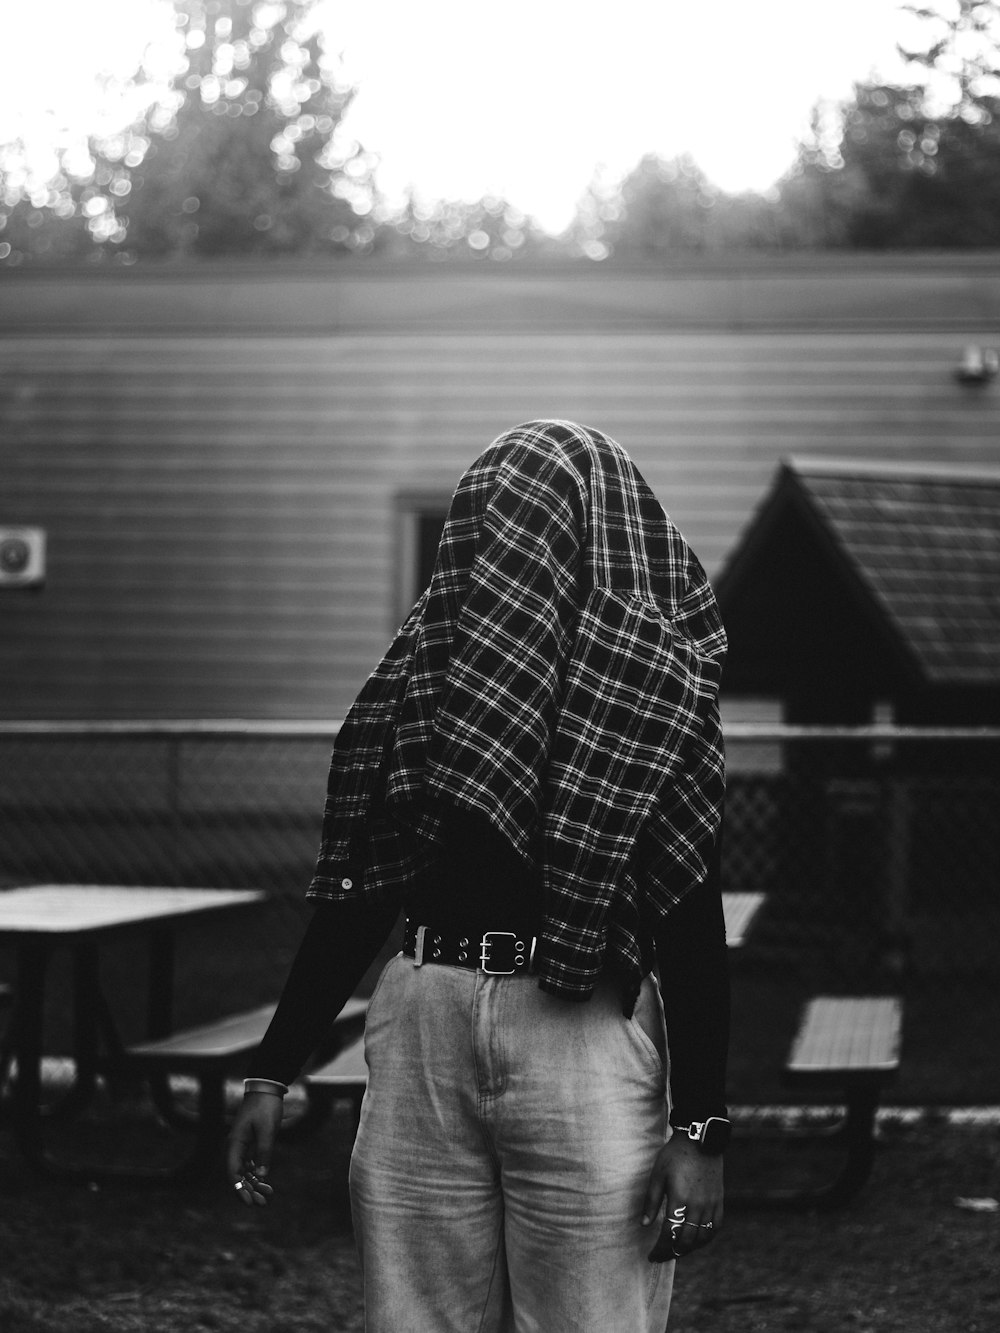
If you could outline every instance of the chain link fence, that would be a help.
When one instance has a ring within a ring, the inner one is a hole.
[[[995,729],[795,728],[740,724],[727,730],[730,777],[724,862],[725,888],[763,891],[767,900],[744,948],[734,955],[733,1100],[741,1102],[773,1101],[782,1097],[779,1070],[803,998],[819,992],[902,994],[906,1002],[903,1070],[891,1098],[901,1103],[1000,1104],[1000,1064],[994,1054],[1000,1019],[1000,731]],[[197,928],[178,948],[178,1020],[194,1020],[276,994],[309,910],[303,898],[318,845],[329,754],[336,727],[313,724],[6,724],[0,724],[0,884],[94,882],[111,884],[260,887],[271,895],[266,910],[236,923]],[[109,989],[131,996],[133,961],[124,951],[108,960]]]

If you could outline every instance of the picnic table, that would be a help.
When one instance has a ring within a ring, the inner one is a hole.
[[[128,1065],[129,1053],[119,1035],[111,1006],[101,986],[99,962],[101,946],[124,937],[144,939],[148,956],[146,1030],[151,1041],[163,1039],[170,1033],[173,1018],[174,929],[180,921],[260,905],[266,896],[258,890],[38,884],[0,892],[0,946],[12,947],[16,955],[16,981],[8,1047],[16,1067],[11,1093],[12,1129],[21,1152],[37,1168],[68,1175],[81,1174],[73,1165],[54,1161],[44,1149],[42,1091],[43,1025],[49,960],[58,948],[69,948],[73,958],[74,1075],[71,1087],[63,1103],[63,1110],[78,1110],[88,1101],[101,1068]],[[163,1103],[168,1097],[165,1082],[154,1088]],[[89,1166],[84,1173],[91,1180],[96,1171]],[[207,1134],[201,1148],[208,1151]]]
[[[820,1128],[783,1126],[774,1132],[781,1140],[806,1143],[824,1140],[842,1148],[839,1167],[830,1177],[813,1184],[786,1189],[780,1185],[727,1195],[730,1205],[793,1210],[833,1209],[848,1203],[867,1181],[874,1161],[876,1117],[882,1090],[899,1072],[904,1002],[894,994],[856,995],[821,994],[810,997],[802,1006],[793,1041],[784,1062],[784,1079],[792,1086],[828,1089],[844,1109],[838,1118]],[[734,892],[722,894],[729,948],[742,948],[766,897],[763,893]],[[764,1131],[752,1124],[745,1129],[746,1138],[760,1137]]]

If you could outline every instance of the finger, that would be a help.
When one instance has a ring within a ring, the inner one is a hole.
[[[688,1252],[680,1238],[677,1228],[665,1221],[661,1228],[656,1242],[648,1256],[650,1262],[659,1263],[668,1262],[685,1257]]]
[[[693,1219],[683,1227],[683,1243],[687,1252],[692,1252],[711,1244],[715,1236],[715,1223],[710,1217],[705,1219]]]
[[[243,1174],[234,1187],[244,1204],[248,1206],[264,1206],[273,1194],[272,1187],[262,1182],[250,1172]]]
[[[273,1187],[261,1180],[258,1174],[252,1171],[248,1172],[247,1179],[252,1191],[254,1202],[260,1201],[265,1202],[274,1194]],[[258,1172],[263,1172],[264,1168],[257,1168]]]
[[[250,1183],[249,1194],[252,1203],[256,1206],[265,1206],[273,1193],[271,1187],[262,1185],[260,1182],[254,1181]]]
[[[700,1215],[686,1216],[679,1222],[672,1213],[673,1220],[668,1219],[663,1228],[653,1253],[659,1261],[685,1258],[711,1243],[715,1235],[715,1223],[711,1217],[706,1217],[703,1221]]]
[[[691,1229],[684,1225],[687,1210],[685,1205],[681,1204],[669,1209],[656,1242],[648,1257],[651,1262],[663,1262],[684,1257],[689,1252],[691,1247],[683,1233]]]
[[[252,1187],[244,1177],[235,1182],[234,1188],[243,1204],[246,1206],[252,1207],[254,1203]]]

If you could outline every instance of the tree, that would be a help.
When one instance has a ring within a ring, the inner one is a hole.
[[[45,262],[81,260],[96,252],[93,235],[88,226],[90,220],[84,210],[84,183],[58,168],[47,180],[34,179],[25,164],[27,155],[23,142],[15,141],[0,148],[0,263],[17,264],[26,256],[33,256]]]
[[[711,211],[716,205],[718,194],[690,156],[668,161],[651,154],[645,156],[623,180],[615,199],[602,198],[593,190],[589,200],[592,238],[617,256],[650,259],[678,250],[702,250],[710,245]]]
[[[365,252],[376,244],[374,161],[342,132],[341,121],[353,95],[311,21],[314,0],[173,0],[183,55],[168,96],[149,106],[142,119],[108,140],[90,142],[91,159],[82,177],[63,170],[57,192],[60,209],[31,200],[36,211],[51,208],[107,250],[128,258]],[[11,219],[25,200],[9,199]],[[138,87],[149,81],[142,69],[133,80]]]
[[[930,75],[938,76],[944,101],[953,109],[976,121],[978,112],[984,109],[990,114],[987,103],[1000,95],[1000,3],[996,0],[940,0],[934,5],[911,3],[902,6],[916,21],[916,45],[898,47],[905,60],[922,68],[925,80]]]
[[[220,255],[300,254],[370,249],[376,235],[369,219],[375,204],[371,162],[356,143],[344,140],[337,130],[352,95],[325,54],[319,35],[307,29],[311,3],[254,3],[250,0],[175,0],[188,54],[188,69],[177,90],[182,100],[154,139],[135,176],[128,211],[128,245],[141,253]]]
[[[401,259],[426,259],[450,262],[484,260],[505,262],[554,253],[557,249],[556,242],[541,231],[533,219],[502,198],[487,196],[477,201],[421,201],[411,193],[402,211],[392,218],[382,243],[383,252]]]
[[[829,133],[829,118],[817,111],[811,139],[801,146],[798,163],[780,188],[778,229],[785,244],[824,247],[886,248],[998,246],[1000,237],[1000,102],[982,97],[982,114],[972,119],[958,110],[947,115],[929,115],[926,88],[872,84],[856,86],[854,100],[839,110],[839,135]]]
[[[571,253],[593,259],[656,260],[683,253],[765,247],[775,245],[773,202],[758,194],[729,195],[715,186],[689,155],[670,160],[647,154],[618,185],[596,178],[579,203],[576,216],[563,244]]]

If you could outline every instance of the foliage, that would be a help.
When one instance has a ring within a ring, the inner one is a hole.
[[[983,97],[980,115],[972,119],[960,111],[934,116],[929,113],[926,90],[920,87],[898,87],[878,84],[856,86],[854,100],[841,109],[838,136],[832,136],[817,113],[811,140],[801,146],[797,167],[781,185],[778,230],[786,245],[856,248],[965,247],[1000,246],[1000,102]]]
[[[399,214],[391,215],[378,198],[374,158],[345,133],[342,122],[353,94],[311,22],[315,0],[176,0],[177,70],[168,90],[156,90],[146,69],[139,69],[129,86],[140,112],[123,132],[64,154],[44,181],[25,172],[23,144],[0,145],[0,262],[208,257],[379,253],[399,260],[496,261],[557,258],[657,262],[674,255],[740,249],[942,247],[1000,246],[1000,0],[949,0],[908,4],[915,37],[904,54],[923,79],[909,86],[861,83],[846,104],[818,106],[793,168],[768,194],[729,195],[716,187],[692,158],[647,155],[619,182],[595,176],[565,234],[551,238],[506,199],[423,202],[413,195]]]
[[[177,91],[182,100],[153,142],[134,180],[135,198],[129,209],[128,242],[143,254],[266,255],[370,248],[375,230],[365,220],[374,207],[371,164],[355,142],[343,142],[336,132],[351,95],[325,56],[319,37],[305,26],[310,4],[251,4],[249,0],[175,0],[187,47],[188,71]]]
[[[668,162],[654,155],[645,155],[613,195],[605,191],[603,199],[598,186],[592,186],[577,239],[582,251],[601,258],[600,246],[621,257],[653,258],[673,250],[698,250],[706,248],[713,209],[717,201],[717,193],[695,162],[688,157]]]
[[[339,129],[352,95],[309,21],[313,0],[174,0],[182,57],[168,95],[148,105],[140,120],[111,139],[90,142],[90,158],[82,165],[64,162],[47,190],[28,198],[5,171],[8,244],[60,258],[80,257],[95,243],[126,258],[367,252],[375,243],[373,161]],[[148,85],[148,74],[140,69],[133,80],[138,89]]]
[[[874,83],[856,85],[853,98],[838,106],[818,106],[793,168],[769,195],[725,195],[687,157],[671,162],[647,155],[618,186],[595,182],[582,202],[566,243],[574,253],[596,259],[659,261],[672,255],[744,249],[813,249],[960,248],[1000,246],[1000,100],[979,93],[975,115],[966,106],[932,114],[928,92],[923,86],[898,87]]]
[[[914,3],[905,6],[916,21],[916,45],[902,53],[921,71],[925,81],[900,88],[875,82],[857,84],[853,98],[840,106],[820,105],[814,109],[812,132],[800,146],[795,165],[768,195],[728,195],[716,189],[690,157],[669,161],[647,155],[617,187],[595,181],[581,203],[566,242],[569,252],[598,260],[607,258],[655,260],[674,254],[732,249],[970,247],[1000,245],[1000,0],[942,0],[936,5]]]
[[[402,259],[427,259],[439,261],[488,260],[501,263],[553,253],[557,245],[530,217],[503,199],[489,196],[476,202],[439,200],[429,203],[421,202],[411,193],[401,213],[390,221],[391,231],[383,243],[383,253]]]
[[[18,181],[22,174],[18,160],[23,145],[15,142],[0,149],[0,262],[16,263],[29,256],[43,262],[80,261],[97,254],[91,219],[85,207],[93,195],[88,192],[86,182],[69,177],[62,172],[30,195],[22,191]]]
[[[718,251],[726,248],[763,246],[774,243],[773,202],[757,194],[729,195],[717,188],[689,155],[668,161],[655,155],[646,155],[618,186],[595,179],[584,196],[564,243],[571,253],[600,261],[612,255],[625,260],[654,260],[678,252]]]
[[[904,58],[924,70],[924,76],[937,74],[946,101],[955,109],[977,119],[977,109],[988,109],[987,103],[1000,95],[1000,0],[939,0],[935,5],[911,3],[902,6],[917,22],[917,44],[899,48]]]

